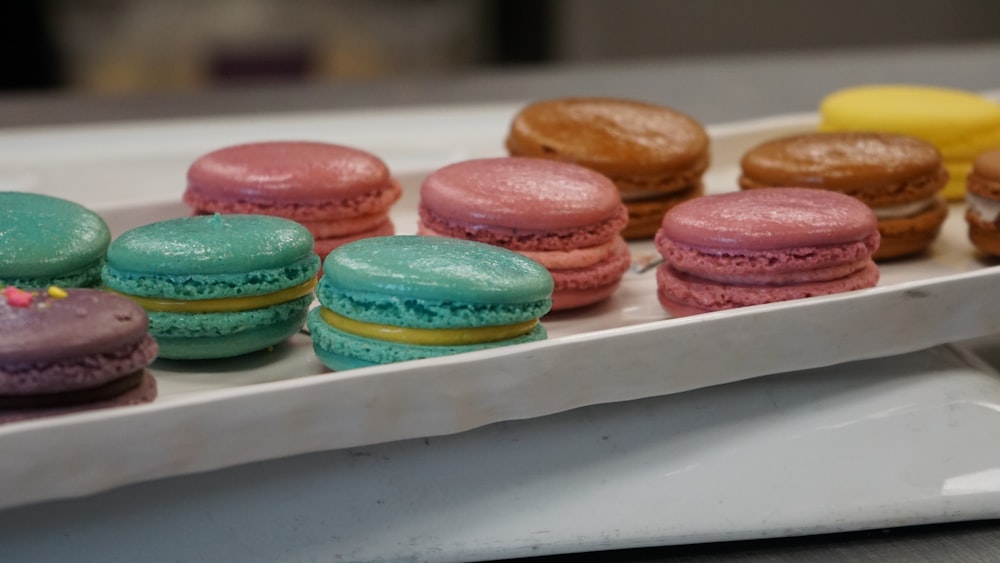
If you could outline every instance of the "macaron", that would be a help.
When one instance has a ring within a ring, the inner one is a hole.
[[[702,177],[709,164],[709,138],[703,126],[690,116],[665,106],[633,100],[596,97],[572,97],[537,101],[522,108],[513,118],[506,141],[509,155],[557,160],[585,166],[609,177],[618,187],[629,214],[629,223],[623,234],[626,239],[652,238],[658,228],[664,213],[674,205],[703,193]]]
[[[972,169],[967,178],[967,188],[966,199],[967,205],[965,218],[968,225],[968,237],[975,247],[988,254],[1000,257],[1000,149],[980,154],[974,161]]]
[[[301,329],[312,300],[320,259],[313,250],[313,239],[305,228],[292,220],[260,215],[216,215],[172,219],[149,224],[127,231],[113,241],[108,250],[108,260],[102,274],[105,286],[136,301],[148,312],[151,332],[160,345],[160,359],[203,359],[235,356],[267,348],[283,341]]]
[[[600,302],[613,295],[630,263],[630,252],[621,234],[629,218],[615,186],[607,177],[581,166],[557,161],[518,157],[500,157],[462,161],[436,170],[425,178],[420,190],[418,234],[458,238],[500,246],[532,258],[547,268],[555,282],[552,310],[572,309]]]
[[[939,152],[931,143],[906,135],[864,132],[817,132],[778,138],[753,147],[742,156],[739,183],[742,189],[791,186],[823,189],[840,192],[857,198],[871,207],[878,220],[881,242],[874,259],[879,260],[902,257],[926,251],[937,237],[948,212],[947,204],[940,194],[949,179]]]
[[[157,396],[157,385],[147,367],[157,355],[157,344],[149,334],[147,314],[133,301],[112,293],[90,288],[73,289],[50,288],[46,291],[27,291],[7,285],[0,293],[0,423],[85,410],[150,402]]]
[[[974,93],[955,89],[913,85],[890,84],[886,85],[870,85],[848,88],[831,93],[820,102],[821,130],[832,131],[852,130],[885,132],[911,135],[932,143],[940,150],[951,179],[943,192],[945,199],[959,202],[965,193],[965,179],[973,160],[979,153],[1000,147],[1000,105]]]
[[[550,309],[553,281],[544,267],[522,255],[486,244],[446,238],[403,235],[365,239],[339,247],[327,257],[317,294],[321,306],[311,311],[307,322],[318,358],[330,369],[341,370],[487,349],[545,339],[548,335],[538,319]]]
[[[871,258],[880,243],[877,221],[870,208],[855,198],[836,192],[804,188],[762,188],[701,197],[679,205],[667,213],[654,240],[657,249],[664,259],[656,272],[658,298],[663,308],[675,317],[856,290],[876,286],[880,270]]]
[[[297,221],[309,230],[315,241],[315,252],[322,257],[341,244],[366,237],[394,234],[394,226],[389,217],[390,208],[401,196],[400,184],[391,176],[385,163],[375,155],[359,149],[328,143],[300,141],[274,141],[243,144],[222,148],[200,157],[189,166],[183,200],[198,214],[224,213],[272,215]]]
[[[111,240],[110,232],[104,220],[94,212],[72,201],[40,194],[20,192],[0,192],[0,284],[29,288],[44,288],[53,285],[63,287],[92,287],[100,284],[100,272],[104,262],[106,250]]]

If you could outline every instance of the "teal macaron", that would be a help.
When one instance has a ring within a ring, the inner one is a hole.
[[[106,251],[111,239],[110,232],[104,220],[94,212],[74,202],[46,195],[22,192],[0,192],[0,284],[28,288],[44,288],[49,286],[74,287],[93,287],[99,284]]]
[[[267,348],[285,340],[301,329],[312,300],[320,260],[313,250],[314,242],[311,234],[298,223],[282,218],[257,215],[216,215],[172,219],[145,225],[125,232],[110,244],[102,276],[105,287],[134,299],[148,312],[151,332],[160,347],[159,357],[170,359],[201,359],[231,357]]]
[[[521,254],[483,243],[448,238],[417,236],[372,237],[338,247],[326,257],[317,291],[320,306],[310,311],[307,323],[318,359],[329,368],[341,370],[466,352],[546,339],[547,334],[539,319],[552,308],[553,278],[543,266]]]

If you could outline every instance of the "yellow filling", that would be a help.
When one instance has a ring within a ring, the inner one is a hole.
[[[358,336],[386,341],[417,345],[469,345],[504,340],[529,333],[536,325],[537,319],[509,325],[467,328],[435,329],[410,328],[364,322],[342,316],[326,308],[321,308],[320,315],[328,324],[342,331]]]
[[[268,294],[242,297],[208,299],[200,300],[175,300],[154,298],[126,295],[148,311],[179,313],[207,313],[240,311],[261,308],[290,301],[311,293],[316,284],[316,278],[312,278],[299,285]]]

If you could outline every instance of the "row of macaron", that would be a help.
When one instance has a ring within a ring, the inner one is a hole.
[[[976,157],[1000,146],[1000,105],[970,92],[915,86],[865,86],[834,92],[820,103],[821,122],[815,132],[768,140],[748,150],[741,160],[740,189],[795,186],[839,191],[860,199],[877,213],[883,240],[875,259],[899,258],[923,253],[933,243],[948,212],[947,202],[966,199],[966,179]],[[602,175],[613,184],[628,215],[620,234],[624,240],[651,239],[666,212],[677,204],[704,194],[703,177],[711,161],[710,139],[703,125],[676,109],[634,100],[577,97],[544,100],[526,105],[514,115],[504,142],[508,155],[575,164]],[[394,233],[388,211],[400,196],[401,188],[379,157],[353,148],[313,143],[254,143],[224,148],[204,156],[190,166],[184,200],[198,213],[269,213],[299,221],[313,232],[321,256],[348,240]],[[429,174],[420,189],[420,233],[442,233],[493,242],[496,231],[503,229],[532,233],[573,217],[577,225],[615,216],[617,204],[600,193],[564,190],[553,195],[544,174],[532,165],[522,174],[510,160],[485,160],[455,164]],[[968,197],[972,243],[989,254],[997,247],[995,196],[978,181]],[[503,240],[501,244],[522,251],[532,251],[540,242]],[[603,236],[570,245],[576,248],[608,243],[609,237]],[[982,177],[990,174],[989,156],[978,164]],[[620,247],[613,253],[619,267],[624,259]]]
[[[539,341],[548,337],[540,320],[551,310],[554,282],[549,270],[531,257],[495,245],[449,237],[413,235],[378,236],[347,243],[330,252],[321,265],[310,232],[296,222],[284,218],[251,214],[214,215],[169,219],[128,230],[112,242],[101,270],[103,288],[49,288],[28,290],[6,285],[0,293],[0,423],[79,410],[150,402],[156,398],[157,384],[147,367],[156,359],[197,360],[241,355],[278,345],[307,325],[318,360],[335,371]],[[847,291],[876,285],[879,272],[871,258],[879,239],[875,216],[866,205],[849,196],[817,189],[773,188],[702,197],[680,204],[667,213],[655,241],[667,261],[657,270],[658,298],[665,309],[678,316],[711,310],[684,304],[686,297],[715,299],[719,309]]]
[[[896,258],[925,250],[943,221],[938,196],[965,171],[942,165],[942,151],[908,133],[816,133],[768,141],[745,154],[739,192],[703,198],[701,176],[708,167],[708,137],[696,121],[670,108],[628,100],[576,98],[531,103],[515,117],[506,143],[511,157],[460,162],[429,174],[421,188],[419,234],[438,236],[396,237],[387,213],[401,191],[381,159],[358,149],[320,143],[256,143],[221,149],[198,159],[190,169],[184,198],[200,216],[140,227],[112,243],[101,218],[69,202],[47,198],[44,220],[31,214],[33,194],[2,193],[6,250],[0,277],[6,284],[82,286],[97,274],[106,286],[127,295],[148,315],[160,358],[205,358],[238,354],[279,343],[308,323],[319,359],[336,370],[545,338],[539,319],[549,310],[581,307],[606,298],[614,291],[630,260],[623,239],[655,237],[665,263],[657,269],[658,298],[674,316],[871,287],[879,276],[872,258]],[[955,136],[975,165],[968,179],[970,237],[984,252],[996,252],[996,217],[988,200],[1000,198],[1000,153],[972,154],[977,143],[995,144],[982,110],[976,119],[950,120],[980,130]],[[839,93],[824,103],[824,124],[848,114],[884,116],[892,113],[835,104],[855,96],[956,95],[973,105],[981,100],[970,94],[880,87]],[[328,258],[317,294],[322,305],[309,311],[320,255]],[[47,295],[38,310],[51,311],[58,298]],[[70,277],[40,279],[70,265]],[[895,100],[893,108],[922,108]],[[906,220],[928,228],[900,227]],[[231,338],[216,338],[236,326]]]

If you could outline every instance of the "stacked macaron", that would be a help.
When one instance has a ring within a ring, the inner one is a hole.
[[[977,94],[954,89],[911,85],[869,85],[840,90],[825,97],[820,104],[821,129],[828,131],[875,131],[911,135],[934,144],[941,152],[951,180],[942,193],[947,200],[961,200],[965,190],[965,179],[973,160],[979,153],[1000,147],[1000,105]]]
[[[308,323],[316,354],[325,366],[338,370],[455,354],[546,339],[546,330],[537,320],[551,308],[552,279],[541,265],[514,252],[481,243],[435,237],[395,236],[370,238],[339,247],[327,257],[317,293],[321,306],[310,311]]]
[[[939,152],[932,144],[908,135],[865,132],[818,132],[779,138],[757,145],[745,153],[740,163],[742,171],[739,182],[742,189],[791,186],[823,189],[840,192],[857,198],[871,207],[878,219],[881,243],[874,259],[880,260],[907,256],[926,251],[937,237],[948,211],[945,201],[939,194],[949,180]]]
[[[658,297],[662,306],[675,317],[856,290],[876,286],[880,272],[871,258],[880,243],[877,222],[870,208],[853,197],[830,191],[801,188],[763,188],[701,197],[681,204],[666,213],[654,243],[665,261],[657,270]]]
[[[45,291],[25,291],[7,285],[0,294],[0,423],[76,411],[149,402],[157,396],[157,385],[147,368],[157,355],[157,344],[148,332],[148,320],[144,311],[132,301],[112,293],[93,289],[62,289],[53,287]]]
[[[149,314],[151,332],[160,345],[160,357],[171,359],[197,359],[229,357],[267,348],[287,339],[302,327],[312,299],[320,260],[313,250],[313,239],[305,228],[291,220],[261,215],[217,215],[166,220],[138,227],[122,234],[110,244],[103,276],[105,286],[137,301]]]
[[[531,158],[502,157],[463,161],[436,170],[426,177],[420,191],[418,234],[451,237],[496,245],[524,254],[545,266],[554,278],[553,310],[566,310],[600,302],[613,295],[630,263],[629,251],[621,233],[627,222],[627,212],[613,183],[606,177],[587,168],[567,163]]]
[[[189,168],[183,200],[198,214],[224,213],[273,215],[297,221],[308,229],[315,240],[315,252],[322,257],[337,246],[359,238],[394,234],[394,227],[387,213],[401,195],[401,189],[382,160],[366,151],[335,144],[316,142],[273,141],[244,144],[219,149],[197,159]]]
[[[965,217],[968,227],[968,236],[975,247],[988,254],[1000,257],[1000,149],[980,154],[975,160],[971,171],[967,178],[967,191],[966,195],[967,209]]]
[[[100,273],[111,238],[109,230],[103,219],[89,209],[68,200],[40,194],[17,192],[0,192],[0,284],[11,285],[27,288],[44,288],[53,285],[63,287],[92,287],[100,284]]]
[[[623,233],[626,239],[651,238],[656,231],[665,212],[678,203],[703,194],[702,176],[709,164],[709,138],[703,126],[688,115],[662,105],[623,99],[592,97],[573,97],[539,101],[522,108],[512,121],[505,145],[510,155],[558,160],[582,165],[609,177],[618,187],[629,214],[628,226]]]

